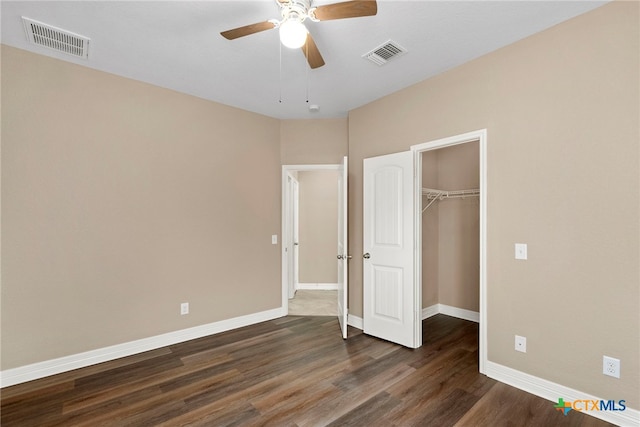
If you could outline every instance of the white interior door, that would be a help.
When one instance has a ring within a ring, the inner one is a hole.
[[[414,193],[413,189],[414,153],[409,151],[364,159],[364,209],[363,276],[364,280],[363,297],[364,314],[363,323],[365,333],[412,348],[416,348],[422,345],[419,301],[417,297],[420,293],[414,281],[414,214]]]
[[[285,255],[287,258],[287,292],[289,300],[294,297],[296,286],[298,279],[298,253],[297,249],[298,235],[298,182],[291,174],[287,174],[287,188],[285,194],[286,199],[285,206],[286,223],[285,232]]]
[[[285,218],[284,237],[283,236],[285,248],[286,268],[287,297],[290,299],[293,298],[293,273],[292,258],[293,236],[292,220],[293,216],[292,191],[292,183],[293,177],[289,174],[287,174],[285,197],[285,212],[286,220]]]
[[[337,247],[338,269],[338,317],[341,328],[343,338],[347,339],[347,326],[348,310],[347,306],[348,288],[348,259],[349,259],[347,242],[348,230],[348,210],[347,206],[348,198],[348,159],[345,155],[343,162],[338,178],[338,243]]]
[[[292,222],[292,256],[293,284],[292,283],[293,290],[291,294],[292,299],[299,284],[299,183],[297,179],[293,179],[292,184],[292,215],[293,213]]]

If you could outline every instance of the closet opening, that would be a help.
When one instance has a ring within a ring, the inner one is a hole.
[[[479,160],[478,141],[422,152],[422,303],[424,318],[440,313],[476,322],[479,321]]]
[[[416,231],[420,249],[416,258],[418,283],[421,291],[422,320],[441,314],[479,323],[479,371],[483,374],[486,358],[486,131],[482,130],[415,146],[411,148],[416,152]],[[429,329],[423,327],[423,343],[447,331],[439,331],[436,326]]]

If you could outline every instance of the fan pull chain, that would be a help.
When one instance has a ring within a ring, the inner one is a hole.
[[[309,101],[309,70],[310,66],[308,64],[304,64],[306,65],[306,102],[308,105]],[[307,40],[305,43],[306,55],[306,59],[307,57],[308,59],[309,55],[308,49],[309,49],[308,37],[307,35]]]
[[[279,47],[279,101],[278,101],[281,105],[282,101],[282,43],[278,43]]]

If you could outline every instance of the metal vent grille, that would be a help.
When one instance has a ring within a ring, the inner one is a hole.
[[[377,47],[371,51],[362,56],[367,59],[376,64],[380,66],[385,64],[391,59],[402,55],[407,52],[407,50],[395,42],[390,40]]]
[[[36,21],[26,17],[22,17],[23,22],[27,38],[31,43],[81,58],[88,59],[89,38]]]

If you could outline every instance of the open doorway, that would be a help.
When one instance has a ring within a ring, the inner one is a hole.
[[[422,297],[422,319],[441,313],[479,323],[479,371],[484,374],[487,357],[486,349],[487,331],[486,304],[486,256],[487,166],[486,162],[487,142],[486,130],[479,130],[414,146],[416,175],[415,190],[416,207],[415,228],[420,249],[415,260],[417,268],[416,286],[420,289]],[[426,338],[431,331],[424,330],[423,334]]]
[[[338,263],[336,257],[338,233],[338,175],[340,165],[294,165],[283,167],[283,226],[282,230],[283,242],[282,252],[283,272],[283,306],[288,314],[297,315],[313,315],[334,316],[338,314],[337,302],[338,294]]]

